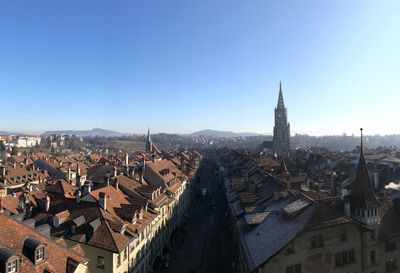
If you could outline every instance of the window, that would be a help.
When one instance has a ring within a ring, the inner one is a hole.
[[[316,236],[312,236],[311,239],[310,247],[311,249],[318,248],[323,246],[323,237],[322,235],[318,235]]]
[[[7,265],[7,271],[5,272],[9,273],[12,273],[20,271],[18,269],[18,259],[14,259],[14,260],[8,262]]]
[[[117,259],[117,266],[118,268],[121,264],[121,254],[118,254]]]
[[[301,264],[295,264],[297,265],[288,266],[286,269],[286,273],[300,273],[302,272],[302,268]]]
[[[387,262],[386,263],[386,272],[391,272],[397,270],[397,263],[395,259],[393,258],[392,258]]]
[[[343,241],[347,241],[347,234],[345,230],[343,228],[340,233],[340,240]]]
[[[337,267],[355,262],[355,250],[353,249],[345,251],[336,253],[335,256],[335,266]]]
[[[37,263],[43,261],[45,257],[45,254],[44,247],[40,247],[36,249],[35,254],[35,263]]]
[[[370,234],[370,238],[371,240],[375,240],[375,231],[373,230]]]
[[[123,252],[124,256],[124,262],[127,258],[127,254],[128,252],[126,248]]]
[[[375,250],[371,250],[373,251],[370,251],[370,262],[371,264],[375,264],[376,262],[376,254]]]
[[[286,255],[290,255],[294,253],[294,246],[292,242],[290,245],[289,244],[286,250]]]
[[[105,268],[104,263],[104,257],[100,256],[98,256],[97,259],[97,267],[103,269]]]
[[[396,243],[392,241],[387,241],[386,244],[386,252],[388,252],[392,251],[396,249]]]

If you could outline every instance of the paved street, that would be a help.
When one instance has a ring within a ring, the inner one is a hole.
[[[200,180],[195,187],[199,189],[206,187],[208,190],[208,195],[206,199],[199,197],[194,199],[194,204],[188,220],[187,229],[178,237],[177,241],[172,247],[170,258],[169,268],[157,272],[180,272],[187,273],[191,272],[202,273],[216,273],[233,272],[232,267],[232,261],[233,257],[232,244],[227,231],[224,226],[225,220],[225,211],[226,205],[223,196],[222,188],[218,186],[218,177],[214,172],[216,168],[213,169],[212,164],[205,161],[200,170]]]

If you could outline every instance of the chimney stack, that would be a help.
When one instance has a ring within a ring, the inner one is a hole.
[[[107,199],[106,194],[107,193],[102,192],[100,192],[99,195],[99,204],[103,210],[107,210],[107,204],[106,197]]]
[[[119,190],[119,184],[117,178],[115,178],[114,181],[114,186],[116,190]]]
[[[81,190],[78,190],[77,193],[76,199],[76,203],[80,204],[78,203],[80,203],[81,195]]]
[[[331,194],[335,196],[336,196],[336,183],[335,181],[337,176],[335,172],[334,171],[331,175]]]
[[[68,167],[67,172],[67,180],[70,180],[71,178],[71,169],[72,168]]]
[[[80,175],[81,175],[81,172],[79,163],[77,163],[77,174]]]
[[[76,185],[75,186],[79,188],[81,187],[81,177],[79,173],[77,173],[76,176],[76,184],[75,182]]]
[[[48,212],[50,208],[50,202],[51,200],[49,195],[47,195],[46,198],[45,211]]]
[[[84,194],[87,194],[91,192],[91,186],[89,181],[85,181],[83,186],[83,190]]]
[[[131,177],[133,179],[135,179],[135,168],[132,168]]]
[[[116,177],[117,175],[117,167],[115,166],[113,166],[113,176]]]
[[[3,212],[3,197],[4,196],[0,195],[0,214],[4,213]]]
[[[143,183],[144,180],[145,168],[146,163],[144,158],[143,163],[142,170],[140,178],[140,183]]]
[[[4,165],[2,166],[0,166],[1,170],[0,174],[3,176],[7,175],[6,174],[6,169]]]
[[[129,154],[127,153],[125,153],[125,165],[128,166],[129,162]]]

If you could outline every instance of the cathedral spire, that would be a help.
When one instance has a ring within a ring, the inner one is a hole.
[[[283,97],[282,86],[282,84],[280,80],[279,87],[279,95],[277,107],[278,109],[282,109],[285,108]]]

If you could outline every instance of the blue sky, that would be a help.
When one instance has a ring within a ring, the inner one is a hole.
[[[306,0],[286,1],[236,0],[104,1],[100,0],[20,1],[5,0],[0,2],[0,73],[1,117],[0,130],[31,132],[60,129],[87,129],[98,127],[125,132],[143,133],[149,125],[153,132],[168,132],[185,133],[207,128],[225,130],[271,133],[273,126],[273,109],[276,105],[279,83],[281,79],[292,133],[325,134],[357,133],[362,125],[367,134],[381,134],[400,133],[400,76],[400,1],[339,0],[335,1]]]

